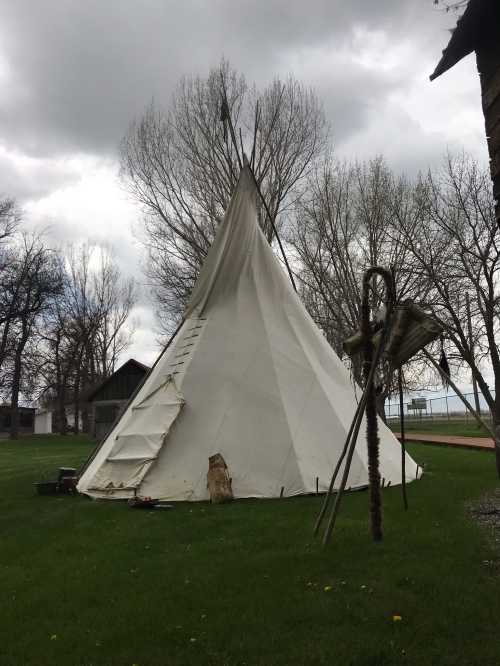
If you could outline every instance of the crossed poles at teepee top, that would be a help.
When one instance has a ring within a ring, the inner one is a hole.
[[[254,172],[253,167],[253,158],[251,164],[248,160],[243,150],[243,144],[240,131],[240,138],[242,157],[240,157],[239,148],[237,143],[235,131],[231,116],[223,73],[221,71],[221,114],[220,118],[224,125],[224,134],[226,138],[225,123],[227,122],[229,126],[231,139],[234,149],[236,153],[240,170],[244,167],[248,168],[252,178],[260,199],[271,224],[274,236],[275,236],[293,288],[296,293],[297,289],[293,274],[286,255],[282,242],[275,224],[275,220],[264,197]],[[255,134],[254,136],[254,145],[252,149],[252,159],[255,152]],[[258,129],[256,124],[255,131]]]

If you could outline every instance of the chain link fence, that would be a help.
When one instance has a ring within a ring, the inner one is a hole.
[[[450,420],[473,421],[474,418],[459,397],[455,393],[433,398],[423,397],[413,398],[408,402],[404,403],[404,411],[405,421]],[[398,420],[400,411],[399,400],[395,402],[394,398],[387,401],[385,406],[387,421]],[[491,419],[491,413],[482,395],[479,393],[479,399],[480,413],[486,421]],[[469,403],[476,409],[476,402],[474,393],[466,393],[465,396]]]

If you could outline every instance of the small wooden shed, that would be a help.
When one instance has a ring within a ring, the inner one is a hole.
[[[21,407],[18,408],[19,412],[19,433],[26,434],[30,434],[34,432],[35,408]],[[7,435],[5,434],[10,434],[12,418],[12,409],[10,404],[0,405],[0,434]]]
[[[150,368],[134,359],[130,359],[116,371],[90,392],[87,398],[90,409],[90,434],[97,439],[103,438],[109,430],[116,419],[125,407],[137,387],[142,381]]]
[[[433,80],[448,70],[470,53],[475,52],[481,86],[482,102],[489,153],[494,196],[496,201],[496,218],[500,227],[500,0],[469,0],[465,10],[458,23],[447,46],[443,52],[442,57],[430,79]]]

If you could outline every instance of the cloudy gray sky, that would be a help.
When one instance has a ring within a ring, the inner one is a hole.
[[[118,145],[131,120],[141,112],[152,97],[167,105],[176,82],[184,75],[205,74],[224,56],[250,80],[262,86],[276,75],[290,73],[314,87],[332,124],[335,150],[342,157],[363,159],[382,152],[394,168],[413,172],[439,162],[446,150],[466,150],[487,163],[477,73],[472,55],[431,85],[428,79],[448,39],[457,16],[435,10],[432,0],[271,0],[259,2],[216,0],[171,2],[167,0],[0,0],[0,162],[1,194],[16,196],[25,208],[26,222],[44,229],[56,242],[89,240],[111,244],[124,271],[136,274],[140,282],[140,245],[131,229],[140,227],[140,214],[119,185],[117,156]],[[152,362],[157,353],[152,310],[144,296],[135,314],[141,321],[131,353],[144,362]]]

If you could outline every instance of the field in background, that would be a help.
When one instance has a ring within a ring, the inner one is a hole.
[[[408,423],[411,431],[432,432],[436,434],[447,434],[466,435],[461,432],[455,432],[454,428],[460,429],[463,425],[468,432],[471,427],[471,436],[478,436],[476,421],[459,397],[453,393],[437,397],[418,397],[404,403],[404,409],[405,419]],[[394,401],[394,396],[393,401],[387,400],[385,407],[387,421],[391,423],[394,430],[399,430],[399,417],[400,409],[398,400]],[[491,423],[491,415],[484,397],[479,392],[478,401],[481,417],[487,424]],[[465,393],[465,396],[471,406],[476,406],[476,399],[473,393]],[[444,428],[447,421],[454,425],[450,431],[436,430],[432,428]],[[418,404],[419,408],[415,408]]]
[[[33,482],[52,476],[58,465],[78,465],[93,447],[86,438],[54,437],[0,443],[1,532],[0,581],[2,592],[2,635],[0,659],[2,666],[47,666],[62,663],[72,666],[255,665],[343,664],[352,666],[411,665],[469,666],[498,664],[498,618],[500,614],[500,584],[497,553],[488,545],[486,535],[464,514],[464,502],[497,486],[492,453],[414,445],[408,448],[425,470],[423,480],[408,485],[410,511],[404,514],[399,487],[384,489],[385,542],[374,546],[368,537],[366,491],[346,495],[334,541],[326,550],[312,537],[311,528],[322,498],[314,497],[266,501],[247,500],[217,507],[204,503],[176,505],[171,511],[132,511],[124,503],[91,501],[83,497],[41,497],[34,495]]]
[[[405,418],[405,427],[407,432],[416,432],[420,433],[458,436],[469,437],[489,437],[490,435],[485,428],[479,426],[476,421],[461,419],[455,419],[451,420],[443,419],[410,419]],[[388,422],[389,427],[395,432],[400,432],[400,423],[399,419],[395,419]]]

